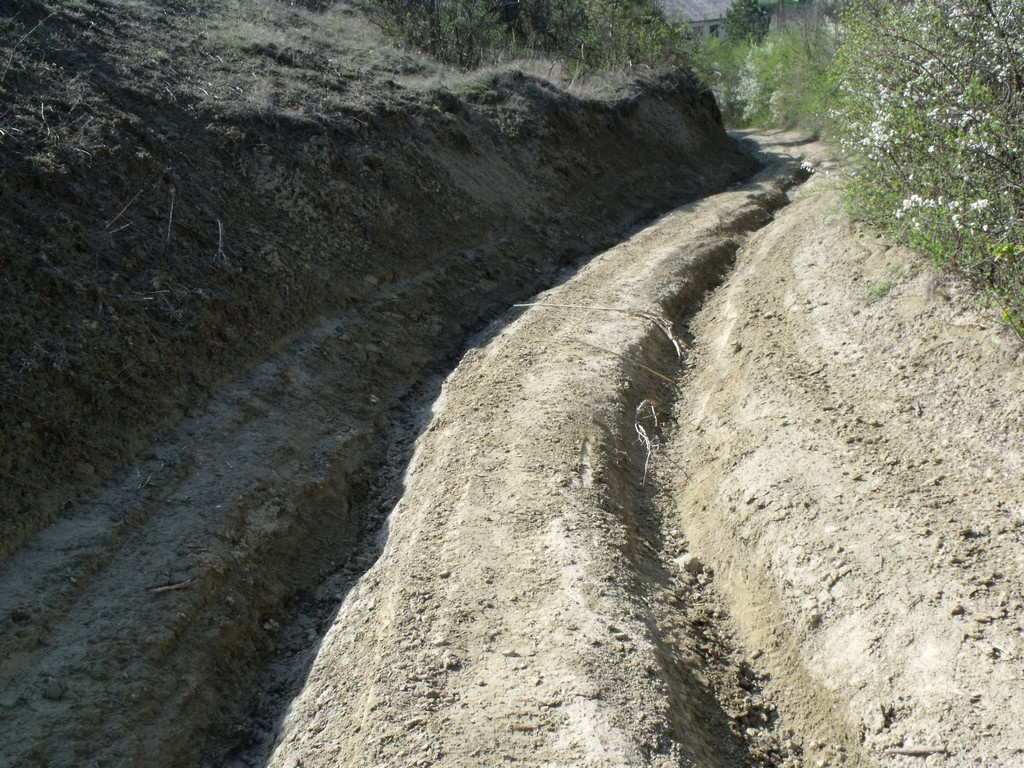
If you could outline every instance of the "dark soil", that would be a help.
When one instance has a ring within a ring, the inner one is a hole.
[[[288,702],[288,692],[260,689],[259,676],[268,660],[302,656],[319,643],[318,626],[280,628],[297,602],[340,600],[316,588],[366,569],[356,544],[375,531],[415,434],[422,400],[478,332],[506,308],[559,280],[564,271],[662,211],[743,179],[758,163],[726,137],[714,102],[685,72],[648,76],[603,97],[587,97],[515,70],[458,77],[385,44],[346,3],[55,0],[0,3],[0,237],[0,429],[0,733],[0,765],[209,765],[267,735],[269,724],[224,731],[253,700],[273,698],[275,707],[251,705],[270,721]]]
[[[237,4],[83,2],[0,3],[3,33],[0,126],[3,232],[0,404],[0,554],[9,554],[88,490],[127,464],[149,439],[200,410],[214,391],[315,323],[408,278],[453,253],[464,253],[486,294],[488,283],[509,299],[528,295],[555,270],[617,237],[635,222],[749,171],[753,163],[731,149],[718,127],[715,106],[683,73],[647,80],[615,100],[588,101],[515,71],[490,76],[447,90],[430,64],[340,33],[361,23],[342,3],[313,12],[293,4],[268,2],[260,13]],[[494,305],[482,297],[445,330],[457,339],[478,326]],[[434,75],[414,87],[399,86],[392,77]]]

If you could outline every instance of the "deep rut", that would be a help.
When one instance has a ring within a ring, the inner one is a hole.
[[[807,187],[794,189],[823,148],[780,144],[767,170],[744,187],[683,207],[594,259],[564,284],[537,297],[464,357],[445,383],[405,475],[403,493],[388,518],[380,557],[347,595],[277,736],[270,766],[825,766],[936,765],[1016,765],[1024,754],[1012,713],[1019,712],[1024,520],[1018,500],[1024,380],[1012,365],[1020,347],[944,283],[869,232],[858,232],[843,218],[827,161]],[[910,275],[885,306],[865,299],[875,281],[898,270]],[[762,228],[789,199],[787,188],[799,199]]]
[[[733,643],[711,585],[710,570],[686,555],[686,539],[660,514],[656,486],[646,477],[651,444],[672,407],[672,380],[681,364],[671,337],[686,334],[683,324],[726,272],[745,233],[765,223],[804,173],[794,158],[777,158],[768,171],[742,188],[685,206],[592,261],[563,285],[541,295],[478,349],[471,350],[448,378],[405,477],[405,491],[389,517],[381,557],[347,596],[318,653],[305,688],[291,707],[270,765],[570,765],[785,765],[798,759],[799,745],[786,737],[762,693],[760,673]]]
[[[1024,754],[1014,716],[1021,708],[1024,515],[1018,499],[1024,390],[1010,342],[922,271],[914,271],[886,305],[860,297],[909,256],[845,225],[823,172],[801,188],[819,146],[762,140],[767,168],[746,184],[669,213],[489,326],[446,379],[412,375],[428,366],[414,350],[453,348],[478,317],[422,310],[424,294],[460,307],[500,301],[509,283],[480,279],[474,251],[457,255],[421,280],[382,288],[357,314],[336,317],[228,390],[209,415],[183,427],[191,440],[156,446],[131,474],[6,562],[1,604],[15,631],[3,638],[3,724],[25,740],[4,745],[2,764],[178,765],[297,766],[874,766],[915,759],[926,765],[1011,765]],[[243,698],[256,660],[267,660],[253,698]],[[211,720],[209,702],[234,698],[238,708]],[[194,740],[173,755],[166,745],[182,732]],[[371,379],[343,375],[356,369],[389,372]]]

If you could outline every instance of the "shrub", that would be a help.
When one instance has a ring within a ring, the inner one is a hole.
[[[768,14],[761,6],[758,0],[735,0],[727,12],[724,21],[727,37],[735,41],[744,40],[757,44],[761,42],[768,33],[770,19]]]
[[[557,56],[567,60],[570,72],[642,65],[657,67],[688,66],[691,60],[691,49],[685,28],[668,23],[650,0],[444,0],[362,0],[362,6],[379,25],[391,34],[426,51],[440,60],[470,69],[508,57],[527,55]]]
[[[747,39],[712,39],[705,42],[697,56],[697,67],[704,83],[715,92],[727,124],[739,127],[747,126],[801,128],[815,134],[820,132],[825,121],[831,86],[829,76],[834,47],[835,28],[821,5],[806,7],[802,13],[789,13],[789,21],[782,30],[773,30],[759,44]]]
[[[834,115],[842,144],[855,163],[855,178],[850,188],[854,205],[872,222],[895,233],[942,264],[949,264],[977,283],[1003,308],[1005,319],[1020,333],[1024,316],[1024,96],[1024,0],[910,0],[895,4],[878,0],[858,0],[844,17],[844,40],[835,62],[839,97]]]

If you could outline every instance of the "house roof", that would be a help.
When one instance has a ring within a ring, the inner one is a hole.
[[[675,21],[684,21],[689,23],[713,21],[719,20],[724,18],[728,9],[733,5],[733,0],[657,0],[668,19]]]

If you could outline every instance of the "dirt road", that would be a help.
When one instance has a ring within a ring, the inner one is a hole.
[[[400,367],[398,334],[444,334],[429,318],[379,337],[362,337],[356,316],[337,316],[226,391],[173,442],[162,443],[83,514],[53,525],[5,563],[3,604],[9,621],[0,724],[22,738],[3,743],[2,765],[135,764],[263,766],[948,766],[1024,764],[1022,648],[1024,395],[1019,343],[951,283],[845,218],[823,148],[786,137],[760,138],[767,166],[750,182],[667,214],[491,325],[445,380],[339,382],[337,357]],[[214,688],[237,692],[237,708],[202,726]],[[361,311],[406,317],[400,291]],[[251,659],[271,656],[253,693],[240,686]],[[167,750],[176,738],[204,745],[202,754]],[[173,510],[190,513],[187,537]],[[279,599],[312,582],[292,604]]]
[[[381,538],[382,555],[345,599],[285,723],[271,766],[478,765],[1015,765],[1024,761],[1018,714],[1024,705],[1021,657],[1024,512],[1020,492],[1023,381],[1018,343],[914,258],[849,225],[818,147],[780,144],[770,168],[748,186],[684,207],[595,259],[563,285],[543,294],[468,354],[445,383]],[[770,225],[743,242],[778,206],[799,173],[787,152],[817,166],[817,173]],[[737,264],[724,286],[704,299],[733,263]]]

